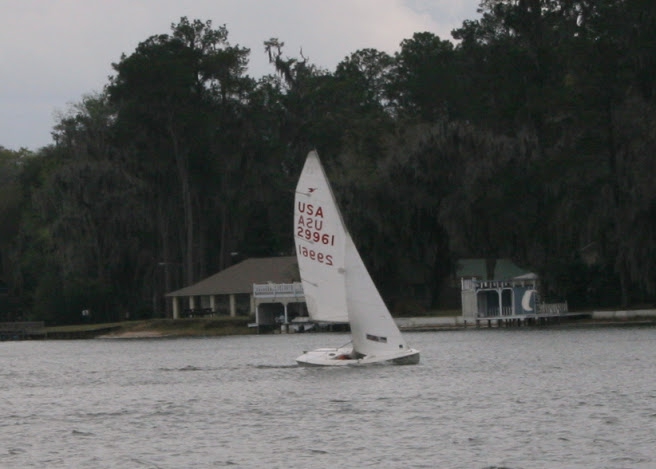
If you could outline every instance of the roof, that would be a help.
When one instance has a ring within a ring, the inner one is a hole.
[[[530,271],[521,268],[509,259],[498,259],[494,260],[492,275],[488,277],[487,266],[488,259],[480,258],[478,259],[462,259],[458,260],[456,270],[456,276],[459,278],[471,278],[475,277],[479,279],[488,280],[508,280],[525,275],[530,274]]]
[[[182,297],[231,294],[252,293],[254,283],[291,283],[299,280],[297,260],[295,256],[285,257],[257,258],[248,259],[241,262],[202,280],[197,283],[166,294],[167,297]]]

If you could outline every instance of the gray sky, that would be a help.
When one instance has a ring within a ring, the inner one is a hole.
[[[479,0],[0,0],[0,146],[15,150],[24,147],[34,150],[53,142],[50,135],[57,115],[67,112],[72,104],[80,102],[85,94],[101,91],[112,72],[111,64],[119,61],[122,53],[131,54],[138,44],[152,35],[171,33],[170,25],[186,15],[189,19],[211,20],[214,27],[225,24],[229,33],[229,43],[251,48],[249,74],[256,78],[273,71],[264,53],[263,41],[275,36],[285,43],[284,55],[297,56],[301,47],[304,55],[314,64],[332,71],[343,58],[360,49],[373,48],[392,54],[398,50],[400,42],[418,32],[429,31],[444,39],[451,39],[450,31],[467,19],[476,19]]]

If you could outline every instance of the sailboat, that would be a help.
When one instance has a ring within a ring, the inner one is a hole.
[[[349,323],[352,337],[351,344],[334,348],[322,348],[304,353],[295,360],[300,366],[342,366],[380,363],[403,364],[418,364],[420,356],[419,351],[408,347],[399,329],[382,299],[361,258],[352,238],[347,229],[328,180],[316,151],[311,151],[307,157],[296,188],[294,216],[294,234],[298,264],[309,316],[316,322]]]

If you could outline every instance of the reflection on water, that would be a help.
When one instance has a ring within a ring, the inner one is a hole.
[[[322,468],[342,467],[465,468],[656,468],[656,389],[652,356],[656,348],[656,328],[604,329],[475,330],[407,334],[408,343],[422,351],[421,365],[360,368],[307,368],[295,366],[294,359],[302,350],[343,344],[348,338],[340,334],[313,334],[192,339],[103,340],[0,343],[0,468],[204,468],[215,467]]]

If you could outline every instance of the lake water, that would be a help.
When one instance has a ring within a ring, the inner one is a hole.
[[[295,366],[294,357],[311,347],[344,345],[349,336],[341,334],[268,335],[215,338],[0,342],[0,468],[9,468],[455,468],[656,468],[656,327],[619,328],[565,328],[472,330],[405,334],[408,343],[422,351],[422,362],[416,366],[374,366],[366,368],[304,368]]]

